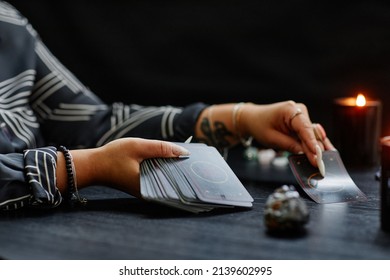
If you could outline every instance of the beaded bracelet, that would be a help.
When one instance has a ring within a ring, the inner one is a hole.
[[[66,194],[66,199],[68,203],[72,205],[76,202],[77,203],[84,204],[88,201],[84,198],[80,197],[77,186],[76,175],[76,171],[74,165],[73,158],[69,150],[64,146],[60,146],[59,145],[58,150],[63,153],[65,160],[65,165],[67,174],[67,178],[68,186]]]

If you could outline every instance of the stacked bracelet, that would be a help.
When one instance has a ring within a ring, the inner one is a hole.
[[[68,186],[66,194],[66,199],[69,203],[73,205],[76,202],[83,204],[84,204],[88,201],[84,198],[81,198],[79,195],[77,185],[76,175],[76,171],[74,165],[73,158],[70,152],[67,148],[63,146],[58,146],[58,150],[63,153],[65,160],[65,165],[66,169]]]

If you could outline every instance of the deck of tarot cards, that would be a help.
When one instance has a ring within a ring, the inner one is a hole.
[[[155,158],[144,160],[141,164],[141,195],[146,200],[161,203],[169,206],[196,213],[209,211],[215,208],[226,207],[252,207],[253,199],[217,150],[213,147],[204,144],[190,143],[177,143],[190,151],[190,156],[183,158]]]

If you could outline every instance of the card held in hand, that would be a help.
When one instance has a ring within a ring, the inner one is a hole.
[[[337,151],[323,151],[323,159],[325,166],[326,173],[325,177],[322,177],[318,169],[312,165],[304,154],[292,155],[289,158],[289,163],[294,175],[302,189],[317,203],[331,203],[355,201],[365,200],[367,199],[365,195],[356,185],[348,173]]]
[[[188,143],[175,143],[184,147],[190,151],[191,155],[185,158],[155,158],[144,160],[141,164],[141,194],[144,199],[161,203],[195,213],[209,211],[215,208],[224,207],[252,207],[253,199],[218,151],[213,147],[204,144]]]

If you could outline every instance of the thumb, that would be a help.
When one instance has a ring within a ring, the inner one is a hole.
[[[165,158],[174,157],[185,157],[190,155],[190,152],[185,148],[179,145],[170,142],[157,140],[149,140],[145,142],[144,151],[145,151],[144,156],[146,158],[154,158],[161,157]]]

